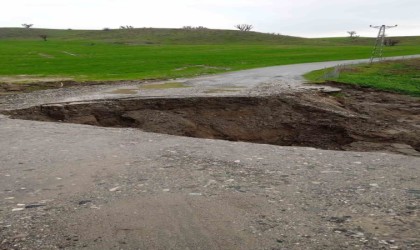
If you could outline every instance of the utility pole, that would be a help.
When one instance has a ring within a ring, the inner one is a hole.
[[[376,26],[370,25],[371,28],[379,29],[379,30],[372,53],[370,60],[370,63],[372,63],[375,58],[379,58],[379,60],[382,60],[383,54],[383,49],[385,41],[385,33],[386,29],[397,27],[397,25],[391,26],[384,25],[378,26]]]

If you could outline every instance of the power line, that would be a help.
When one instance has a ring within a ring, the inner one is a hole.
[[[393,28],[397,27],[399,25],[390,26],[384,25],[376,26],[370,25],[371,28],[379,29],[379,30],[375,43],[370,60],[370,63],[372,63],[375,58],[379,58],[379,60],[382,60],[383,56],[383,48],[385,44],[385,33],[386,29]]]

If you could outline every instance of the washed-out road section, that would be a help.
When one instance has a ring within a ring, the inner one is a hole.
[[[378,152],[353,152],[321,150],[309,147],[288,147],[185,137],[145,132],[131,128],[109,128],[54,122],[43,122],[11,119],[0,115],[0,249],[274,249],[420,249],[420,203],[420,157]],[[101,91],[97,98],[114,98],[120,94],[106,94],[115,90],[110,86],[95,88],[49,90],[2,98],[2,109],[26,108],[50,102],[80,101]],[[233,95],[237,92],[197,91],[201,82],[206,87],[210,78],[219,89],[240,81],[232,79],[239,72],[225,74],[227,81],[222,83],[216,75],[187,81],[196,81],[193,87],[187,88],[140,91],[130,97],[140,97],[145,92],[163,96],[167,93],[188,97],[188,90],[194,96]],[[236,95],[269,95],[286,88],[270,77]],[[299,75],[287,77],[301,83]],[[283,66],[284,70],[301,66]]]

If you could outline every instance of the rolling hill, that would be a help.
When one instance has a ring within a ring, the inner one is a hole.
[[[0,82],[6,82],[17,78],[31,79],[38,78],[71,79],[79,81],[145,79],[163,79],[193,76],[260,67],[309,62],[369,58],[375,38],[319,38],[313,39],[253,32],[245,32],[230,30],[221,30],[199,29],[194,30],[178,29],[151,29],[147,28],[106,30],[64,30],[44,29],[0,28]],[[398,37],[400,43],[396,46],[385,48],[384,55],[389,56],[420,54],[420,37]],[[48,41],[43,41],[40,35],[45,35]]]
[[[189,45],[234,44],[240,44],[259,45],[257,44],[278,45],[372,45],[374,42],[374,38],[370,38],[360,37],[355,39],[351,39],[347,37],[335,38],[305,38],[274,34],[255,32],[244,32],[233,30],[193,29],[163,29],[147,28],[125,29],[93,30],[77,30],[39,29],[33,28],[29,29],[19,28],[0,28],[0,40],[39,40],[41,35],[46,35],[48,40],[71,41],[90,41],[129,44],[140,44]],[[420,45],[420,37],[394,37],[404,45]]]

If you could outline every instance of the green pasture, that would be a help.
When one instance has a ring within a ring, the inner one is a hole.
[[[321,61],[368,58],[370,54],[373,40],[369,38],[354,40],[347,38],[326,38],[310,39],[252,32],[209,30],[193,30],[147,29],[95,31],[0,28],[0,79],[15,76],[69,78],[79,81],[104,80],[167,79],[217,73],[259,67]],[[386,48],[385,56],[420,54],[420,39],[413,37],[402,39],[400,45]],[[43,41],[38,35],[46,33],[48,41]]]
[[[378,63],[349,66],[342,68],[335,77],[324,77],[329,75],[328,73],[334,70],[334,68],[314,71],[307,74],[304,76],[309,80],[320,83],[333,80],[338,82],[385,90],[416,96],[420,96],[420,59],[409,59],[411,60],[387,61],[383,61]]]

